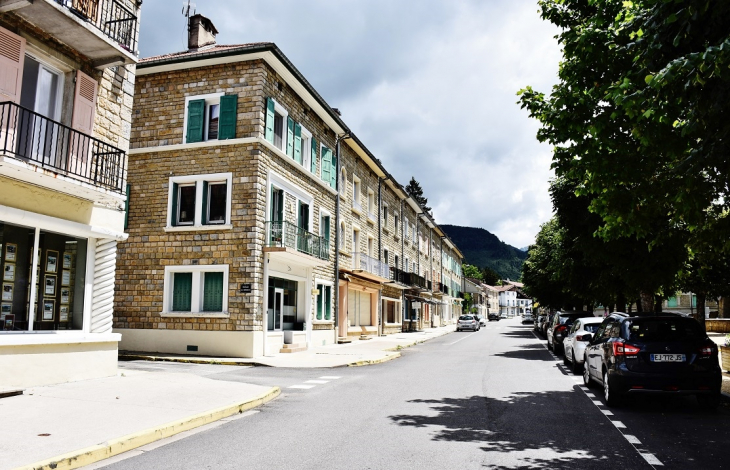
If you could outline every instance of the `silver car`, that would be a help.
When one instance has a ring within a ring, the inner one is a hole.
[[[564,355],[563,361],[565,365],[570,367],[574,374],[578,374],[582,371],[585,349],[588,342],[583,338],[587,335],[594,335],[600,325],[605,320],[601,317],[586,317],[577,319],[572,326],[568,334],[563,341]]]
[[[460,316],[457,322],[456,327],[456,331],[470,330],[474,331],[478,331],[481,327],[480,323],[476,315],[469,314]]]

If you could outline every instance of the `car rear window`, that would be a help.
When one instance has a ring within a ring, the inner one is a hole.
[[[593,324],[589,324],[583,325],[583,329],[588,332],[593,333],[595,333],[598,329],[600,327],[600,323],[597,323]]]
[[[463,315],[458,319],[461,321],[465,321],[472,320],[473,318],[472,316],[468,315]]]
[[[560,324],[564,324],[569,326],[572,325],[577,318],[581,318],[578,316],[560,316],[559,318],[559,322]]]
[[[680,341],[695,340],[702,339],[703,335],[698,324],[694,321],[689,319],[678,318],[676,319],[645,319],[633,320],[627,323],[630,340],[648,342]]]

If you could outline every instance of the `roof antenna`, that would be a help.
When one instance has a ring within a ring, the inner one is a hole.
[[[196,4],[191,2],[192,1],[188,0],[183,2],[182,15],[186,17],[189,23],[190,14],[191,8],[193,11],[193,15],[195,15],[196,11]]]

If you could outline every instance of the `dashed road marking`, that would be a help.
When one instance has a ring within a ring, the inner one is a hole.
[[[604,415],[608,416],[612,416],[613,414],[614,413],[609,410],[601,410]]]
[[[612,422],[616,428],[624,429],[627,427],[620,421],[612,421]]]
[[[288,387],[288,388],[293,389],[310,389],[315,387],[315,385],[305,385],[301,384],[299,385],[293,385]]]
[[[639,439],[632,435],[626,435],[625,433],[624,438],[625,436],[626,440],[633,444],[640,445],[641,445],[641,443]]]
[[[321,378],[319,379],[334,380],[339,379],[342,377],[340,376],[323,376],[318,378]]]
[[[650,453],[643,452],[639,452],[639,453],[650,465],[654,465],[663,466],[663,464],[657,457]]]
[[[303,383],[307,384],[325,384],[329,382],[328,380],[308,380]]]

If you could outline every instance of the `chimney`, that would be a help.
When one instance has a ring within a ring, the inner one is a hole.
[[[199,50],[207,46],[213,46],[216,42],[215,37],[218,33],[215,27],[209,19],[199,14],[189,17],[188,33],[189,31],[188,44],[189,51],[194,51]]]

